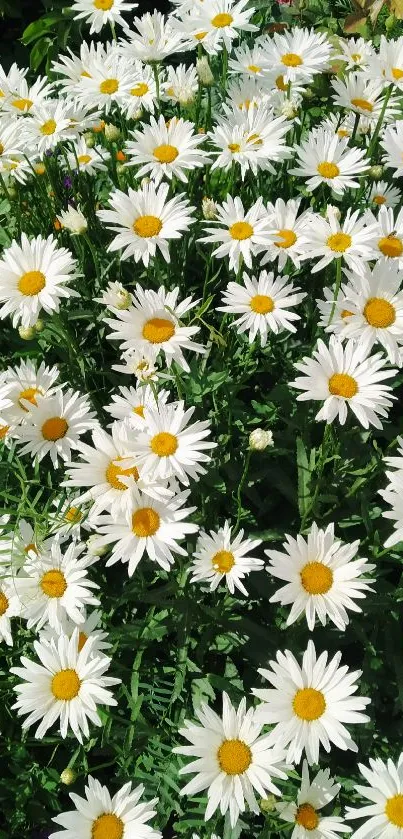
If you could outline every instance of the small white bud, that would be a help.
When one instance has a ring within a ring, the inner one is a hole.
[[[36,336],[36,332],[34,326],[25,327],[21,326],[18,329],[19,334],[22,339],[27,341],[31,340]]]
[[[214,200],[208,197],[204,197],[202,200],[202,211],[204,219],[208,220],[212,220],[216,219],[217,215],[217,208],[216,204]]]
[[[85,133],[84,136],[85,141],[88,148],[93,148],[95,144],[95,139],[92,133]]]
[[[61,783],[68,786],[74,783],[77,777],[77,773],[72,769],[71,768],[67,768],[62,771],[60,775],[60,779]]]
[[[373,165],[369,170],[369,176],[375,180],[379,180],[382,176],[383,172],[383,167],[380,165]]]
[[[262,428],[258,428],[253,430],[250,434],[249,439],[249,445],[250,449],[257,451],[262,451],[269,447],[274,446],[273,435],[271,431],[266,431]]]
[[[287,119],[292,119],[296,117],[298,113],[298,108],[295,102],[291,100],[286,100],[283,104],[281,108],[281,114]]]
[[[328,204],[326,208],[326,216],[330,221],[330,217],[332,217],[337,220],[339,220],[341,216],[341,212],[339,208],[336,206]]]
[[[92,556],[102,557],[108,550],[108,545],[98,545],[99,536],[93,533],[88,539],[86,544],[88,553]]]
[[[45,327],[45,324],[43,320],[39,319],[38,319],[34,326],[36,333],[38,333],[42,332]]]
[[[196,60],[196,68],[199,80],[202,85],[207,86],[211,86],[214,82],[214,77],[209,64],[207,57],[204,56]]]
[[[126,290],[120,282],[110,282],[108,285],[101,298],[95,298],[96,302],[99,302],[106,306],[122,310],[129,308],[132,301],[132,297],[129,291]]]
[[[105,136],[108,141],[115,141],[120,137],[121,133],[120,129],[116,126],[112,124],[106,124],[104,130]]]
[[[72,205],[68,205],[67,210],[60,213],[61,214],[57,217],[62,227],[69,231],[73,235],[80,235],[86,232],[88,225],[85,217],[79,208],[75,209]]]

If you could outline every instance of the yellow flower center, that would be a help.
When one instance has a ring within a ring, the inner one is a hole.
[[[226,740],[220,745],[217,754],[218,762],[222,771],[229,775],[236,775],[243,774],[248,768],[252,761],[252,754],[248,745],[241,740],[236,739]]]
[[[303,64],[303,59],[298,54],[292,53],[286,53],[281,57],[281,61],[285,66],[290,67],[295,67],[299,66]]]
[[[328,386],[330,394],[348,399],[354,397],[358,391],[358,385],[355,379],[348,374],[342,373],[335,373],[330,378],[328,382]]]
[[[24,296],[33,296],[37,294],[45,287],[46,281],[45,275],[40,271],[28,271],[21,276],[18,282],[18,289]]]
[[[348,130],[341,128],[340,127],[337,131],[337,135],[341,138],[350,136],[350,132]]]
[[[40,584],[41,588],[45,595],[51,598],[61,598],[67,589],[67,583],[64,574],[58,569],[53,569],[46,572],[42,577]]]
[[[378,195],[374,195],[372,201],[379,206],[385,204],[387,200],[385,196],[380,194],[376,194]]]
[[[51,689],[54,696],[57,700],[69,701],[75,698],[78,694],[80,690],[81,682],[77,673],[74,669],[64,669],[54,675],[51,684]]]
[[[136,407],[133,407],[132,411],[137,415],[138,415],[143,418],[144,418],[144,406],[142,405],[140,405]]]
[[[319,174],[323,177],[327,179],[332,179],[336,177],[340,174],[340,168],[334,163],[325,161],[318,164],[317,170]]]
[[[388,301],[382,298],[373,297],[368,300],[364,308],[363,314],[369,324],[376,328],[386,328],[392,325],[396,319],[396,311],[393,305]]]
[[[9,604],[9,602],[6,596],[3,592],[0,591],[0,616],[3,616],[6,612],[8,608]]]
[[[230,226],[229,231],[231,237],[236,240],[245,240],[249,238],[253,235],[254,231],[252,226],[247,222],[243,221],[239,221]]]
[[[77,523],[81,521],[83,515],[80,510],[76,507],[70,507],[66,512],[64,516],[65,521],[66,521],[70,523]]]
[[[236,143],[232,143],[228,145],[228,149],[232,152],[230,153],[238,153],[240,150],[240,144]]]
[[[277,248],[287,249],[293,245],[297,240],[297,236],[293,230],[289,229],[281,229],[276,232],[279,237],[280,241],[275,241],[274,243]]]
[[[398,794],[386,800],[385,814],[389,821],[394,825],[399,828],[403,828],[403,794]]]
[[[77,157],[79,164],[87,164],[92,160],[91,155],[87,154],[82,154]]]
[[[119,480],[119,476],[133,476],[137,482],[139,475],[137,468],[133,467],[125,470],[116,465],[116,462],[111,462],[106,470],[105,476],[108,483],[116,490],[124,491],[128,488],[126,484]],[[116,461],[122,460],[122,458],[116,458]]]
[[[278,89],[284,92],[288,90],[288,85],[284,80],[284,75],[280,75],[276,78],[275,82],[277,89]]]
[[[175,324],[170,320],[162,318],[152,318],[145,323],[143,327],[142,334],[143,338],[153,344],[163,343],[170,340],[175,333]]]
[[[252,65],[248,65],[247,69],[251,72],[255,74],[256,74],[260,72],[262,68],[261,67],[257,65],[251,64]]]
[[[84,645],[88,639],[88,637],[85,632],[80,631],[79,633],[78,642],[78,652],[80,652],[84,646]]]
[[[33,405],[37,405],[36,396],[39,393],[43,394],[43,391],[40,389],[35,387],[31,387],[25,389],[21,391],[19,395],[18,402],[20,406],[24,411],[28,412],[28,409],[23,405],[21,400],[29,401]]]
[[[374,107],[372,103],[367,100],[360,98],[355,98],[351,99],[351,104],[355,107],[368,112],[372,113]]]
[[[341,317],[344,318],[352,316],[354,313],[348,310],[344,309],[341,312]]]
[[[257,294],[250,299],[250,307],[252,311],[258,314],[266,314],[271,312],[275,309],[275,304],[273,300],[270,296]]]
[[[226,574],[231,570],[235,563],[235,559],[233,553],[225,550],[221,550],[216,553],[212,558],[212,566],[214,570],[222,574]]]
[[[321,691],[311,688],[304,688],[298,690],[295,695],[293,701],[293,709],[296,715],[301,719],[310,722],[320,718],[325,711],[326,707],[325,697]]]
[[[112,8],[114,4],[114,0],[94,0],[93,4],[95,8],[103,11],[107,11],[111,9]]]
[[[356,62],[360,61],[362,57],[361,54],[357,53],[353,53],[351,56],[351,57],[355,63]]]
[[[390,235],[379,240],[378,247],[382,254],[388,257],[393,258],[397,258],[401,256],[403,252],[403,245],[402,240],[392,235]]]
[[[327,566],[320,562],[314,561],[306,564],[300,572],[301,583],[304,589],[308,594],[313,595],[323,594],[327,593],[332,586],[333,582],[333,573]]]
[[[208,34],[207,31],[203,31],[194,35],[195,39],[199,41],[203,40],[206,36]]]
[[[21,111],[32,108],[33,102],[33,101],[27,98],[20,98],[22,99],[17,99],[11,102],[12,106],[16,108]]]
[[[333,251],[339,253],[343,253],[351,246],[352,242],[351,236],[347,234],[342,232],[338,232],[329,236],[326,242],[327,246]]]
[[[212,18],[211,22],[214,27],[219,28],[223,28],[227,26],[230,26],[233,21],[232,15],[225,13],[220,13]]]
[[[148,85],[144,82],[141,82],[137,84],[130,90],[130,94],[133,96],[140,97],[148,93],[149,89]]]
[[[299,806],[297,810],[295,818],[295,822],[299,825],[310,831],[316,829],[319,823],[319,819],[317,814],[315,810],[311,804],[306,803]]]
[[[63,438],[66,434],[69,426],[67,422],[64,418],[60,417],[51,417],[45,421],[43,425],[41,430],[43,438],[49,441],[55,441]]]
[[[178,440],[176,436],[168,432],[160,432],[152,438],[150,445],[152,452],[160,457],[166,457],[174,454],[178,447]]]
[[[399,68],[392,68],[392,72],[393,78],[397,81],[399,81],[403,76],[403,70]]]
[[[119,83],[117,79],[111,78],[103,81],[100,85],[100,93],[110,95],[117,92],[119,88]]]
[[[139,236],[143,238],[150,238],[159,234],[162,229],[163,225],[161,221],[158,217],[151,215],[144,215],[137,218],[133,225],[133,231]]]
[[[4,426],[0,426],[0,440],[2,440],[6,437],[7,433],[9,430],[10,426],[6,425],[2,425]]]
[[[179,154],[179,150],[175,146],[168,144],[162,144],[154,149],[153,156],[161,163],[171,163],[177,158]]]
[[[145,538],[154,535],[158,530],[160,526],[160,516],[154,509],[147,507],[136,510],[136,511],[132,516],[132,530],[135,535],[140,538]]]
[[[43,135],[48,136],[52,135],[55,133],[57,125],[54,119],[50,119],[40,126],[40,131]]]
[[[114,814],[110,813],[99,816],[94,822],[91,829],[91,839],[122,839],[124,832],[124,824],[122,820]]]

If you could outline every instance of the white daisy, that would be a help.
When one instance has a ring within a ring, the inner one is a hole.
[[[313,274],[320,271],[334,259],[342,259],[351,270],[355,270],[358,274],[363,273],[365,263],[376,257],[376,224],[368,222],[367,215],[359,215],[359,210],[352,212],[349,207],[343,221],[337,217],[336,209],[332,207],[325,218],[313,212],[309,217],[309,223],[306,227],[304,235],[306,239],[303,259],[312,259],[321,257],[311,270]]]
[[[79,437],[88,430],[97,426],[94,412],[90,412],[90,405],[87,398],[82,396],[78,393],[69,389],[65,392],[59,391],[52,396],[40,399],[37,405],[32,405],[24,423],[14,431],[14,435],[22,446],[20,454],[29,453],[40,461],[49,453],[55,468],[59,457],[65,461],[69,459],[72,451],[78,448]]]
[[[403,208],[399,210],[398,215],[394,216],[393,208],[381,207],[377,217],[370,211],[367,212],[367,223],[370,225],[376,223],[377,225],[375,232],[376,238],[376,249],[378,257],[383,265],[393,263],[401,269],[403,269]]]
[[[35,154],[35,152],[27,145],[24,156],[17,154],[9,156],[5,155],[5,159],[0,159],[0,172],[7,183],[10,183],[14,179],[21,184],[25,184],[27,180],[32,174],[32,164]]]
[[[175,67],[171,65],[165,68],[167,75],[164,87],[163,98],[171,102],[187,107],[193,103],[198,89],[198,77],[196,67],[192,65],[179,64]]]
[[[339,839],[338,834],[351,832],[351,828],[345,824],[341,817],[333,816],[323,816],[319,811],[333,800],[340,790],[340,786],[330,777],[330,769],[320,770],[310,782],[307,762],[304,760],[302,767],[302,779],[296,802],[281,802],[276,805],[281,819],[295,826],[290,839],[332,839]]]
[[[148,12],[141,16],[133,19],[130,31],[126,33],[130,40],[122,40],[120,44],[122,53],[131,60],[140,60],[144,62],[160,62],[170,55],[188,49],[190,45],[183,32],[173,27],[173,20],[169,15],[166,20],[161,13],[156,10],[152,13]]]
[[[365,799],[369,802],[360,808],[346,807],[346,819],[366,819],[361,827],[354,831],[352,839],[401,839],[403,826],[403,753],[401,753],[396,764],[389,758],[386,762],[379,758],[369,760],[369,768],[362,764],[358,764],[360,771],[369,786],[356,785],[355,790]]]
[[[128,25],[122,14],[137,9],[138,3],[127,2],[127,0],[73,0],[73,4],[71,8],[74,13],[74,20],[80,20],[84,19],[87,24],[91,24],[90,31],[90,35],[99,33],[106,24],[114,25],[118,24],[127,29]]]
[[[129,187],[127,194],[119,190],[113,191],[108,201],[112,209],[98,211],[97,215],[106,226],[117,234],[108,247],[108,251],[123,250],[121,258],[126,259],[133,255],[135,262],[142,260],[147,268],[151,257],[155,257],[158,248],[166,262],[170,261],[168,240],[181,239],[183,233],[189,230],[189,226],[195,221],[192,217],[193,210],[183,193],[167,200],[169,186],[164,183],[157,187],[153,182],[144,184],[142,188],[136,191]]]
[[[260,571],[264,563],[261,559],[247,555],[261,544],[261,540],[244,539],[244,532],[242,528],[237,535],[232,538],[232,529],[228,521],[225,521],[223,528],[219,528],[217,532],[211,530],[209,533],[202,531],[199,535],[190,569],[192,573],[191,582],[206,582],[210,584],[210,590],[214,591],[224,578],[229,591],[234,594],[236,588],[247,597],[248,593],[242,581],[251,571]]]
[[[233,282],[229,283],[222,299],[223,305],[216,308],[220,311],[232,313],[241,315],[232,324],[239,334],[249,330],[249,343],[253,343],[258,334],[262,346],[266,345],[270,332],[277,334],[284,329],[293,332],[297,331],[292,321],[300,320],[300,316],[289,309],[302,301],[306,294],[289,282],[288,274],[278,278],[271,272],[262,271],[258,277],[253,276],[249,278],[247,274],[243,274],[243,285]]]
[[[297,161],[297,166],[288,170],[290,175],[300,176],[307,180],[305,184],[308,191],[313,191],[324,182],[338,195],[342,195],[346,189],[360,186],[356,176],[361,175],[369,169],[369,162],[366,158],[366,153],[360,149],[348,147],[348,138],[340,138],[321,128],[308,133],[301,145],[296,147]]]
[[[270,563],[266,569],[270,574],[286,583],[271,597],[270,601],[292,606],[287,619],[287,625],[294,623],[304,612],[310,631],[314,629],[317,616],[324,627],[327,617],[341,630],[344,631],[349,621],[348,611],[361,612],[361,608],[355,603],[355,599],[364,598],[366,592],[374,590],[368,584],[373,581],[360,575],[374,570],[375,566],[367,563],[367,559],[354,559],[359,548],[359,540],[350,544],[343,544],[334,537],[334,523],[329,524],[325,530],[319,529],[314,522],[306,538],[300,535],[295,539],[286,534],[282,552],[266,549],[265,554],[269,557]]]
[[[204,142],[204,136],[194,133],[194,123],[174,117],[167,124],[161,114],[158,122],[151,116],[149,125],[143,126],[142,130],[130,132],[134,140],[126,142],[124,149],[130,159],[126,165],[131,166],[142,165],[136,173],[137,178],[148,174],[157,184],[165,177],[170,180],[175,177],[185,184],[188,180],[187,173],[197,168],[205,166],[209,161],[209,155],[197,147]]]
[[[144,792],[144,785],[139,785],[133,789],[131,782],[126,783],[112,798],[107,787],[102,785],[89,774],[88,784],[85,788],[85,798],[71,792],[70,796],[76,809],[56,816],[51,819],[63,829],[49,835],[49,839],[77,839],[91,836],[95,839],[132,839],[161,839],[161,833],[146,823],[156,815],[154,808],[159,799],[153,799],[147,802],[141,800]]]
[[[196,481],[207,472],[202,464],[208,463],[212,459],[208,451],[216,447],[216,443],[206,440],[210,433],[210,423],[207,419],[188,424],[196,408],[192,407],[185,411],[183,401],[169,404],[161,404],[157,407],[145,406],[144,411],[144,422],[140,419],[138,432],[133,439],[132,449],[136,463],[140,464],[142,477],[155,481],[163,481],[175,477],[180,483],[189,486],[189,479]]]
[[[144,289],[138,284],[132,299],[133,305],[127,310],[115,310],[116,319],[106,318],[106,322],[114,331],[108,337],[112,340],[116,339],[121,341],[124,350],[134,350],[147,357],[150,352],[157,356],[160,352],[164,353],[167,366],[170,367],[173,361],[187,373],[190,369],[183,355],[183,349],[201,353],[205,352],[204,348],[191,339],[199,331],[199,327],[182,325],[182,317],[190,311],[198,302],[189,297],[178,304],[179,287],[167,292],[162,285],[157,292],[151,289]],[[149,374],[148,364],[146,370],[146,380]]]
[[[198,526],[185,520],[196,508],[182,508],[190,492],[185,491],[166,501],[157,501],[135,489],[132,494],[132,506],[125,515],[115,516],[103,515],[93,521],[99,535],[96,543],[98,547],[115,543],[112,553],[106,564],[108,566],[120,561],[128,564],[128,575],[132,576],[144,554],[167,571],[174,562],[174,554],[187,555],[187,551],[177,543],[189,534],[197,532]]]
[[[138,118],[140,110],[144,108],[148,112],[154,112],[155,104],[157,97],[157,91],[155,78],[153,68],[148,65],[144,65],[141,61],[131,59],[131,67],[132,79],[131,86],[123,106],[128,119]],[[160,70],[156,67],[156,72],[159,79],[160,90],[163,85],[161,78]]]
[[[3,319],[11,313],[14,327],[20,322],[24,328],[36,324],[42,308],[50,314],[59,311],[61,299],[79,295],[66,284],[77,277],[76,268],[77,264],[67,249],[58,246],[57,240],[51,235],[46,239],[40,235],[30,240],[23,232],[20,244],[14,239],[10,246],[4,250],[0,262],[0,318]]]
[[[234,49],[230,58],[228,68],[230,74],[243,74],[251,78],[256,78],[263,79],[271,67],[270,62],[265,51],[265,40],[258,40],[250,46],[243,43]]]
[[[281,794],[273,779],[286,779],[283,749],[276,744],[272,749],[269,745],[269,735],[261,735],[262,727],[253,708],[246,710],[246,700],[242,699],[237,709],[232,705],[227,694],[223,692],[223,712],[221,717],[204,703],[195,712],[201,726],[185,720],[185,725],[179,732],[191,745],[174,747],[173,752],[196,758],[178,771],[180,775],[192,773],[197,774],[181,791],[182,795],[195,795],[207,789],[207,804],[205,820],[209,819],[219,807],[222,816],[229,810],[231,827],[235,826],[241,813],[248,807],[254,814],[259,812],[255,792],[261,797],[266,798],[267,792]]]
[[[1,573],[0,586],[0,644],[3,640],[8,646],[12,646],[13,642],[11,630],[11,618],[19,616],[21,612],[21,605],[15,588],[14,581],[9,579],[4,579]]]
[[[275,169],[272,164],[283,160],[290,156],[290,150],[285,144],[285,136],[288,130],[288,125],[283,116],[275,118],[271,109],[264,104],[255,107],[251,106],[245,111],[233,111],[223,118],[219,119],[218,123],[210,134],[211,143],[220,150],[214,154],[218,155],[212,166],[212,170],[220,167],[226,171],[235,164],[239,164],[241,168],[241,176],[243,180],[246,173],[250,168],[255,175],[259,170],[266,170],[274,173]]]
[[[8,89],[8,94],[5,98],[4,103],[4,109],[15,116],[28,113],[35,107],[42,105],[53,92],[53,85],[49,84],[48,77],[38,77],[32,86],[29,86],[25,78],[21,77],[18,79],[13,79],[14,83]]]
[[[96,175],[97,171],[107,171],[106,161],[110,158],[109,152],[104,148],[97,145],[89,147],[84,137],[79,137],[73,144],[73,151],[67,151],[67,161],[70,169],[85,172],[92,176]]]
[[[61,550],[59,540],[55,538],[48,554],[43,553],[39,556],[31,555],[14,581],[15,589],[21,604],[21,615],[27,622],[28,629],[34,627],[41,628],[47,623],[58,632],[62,632],[63,622],[67,616],[78,625],[84,621],[83,609],[88,605],[100,605],[92,590],[100,588],[96,583],[88,579],[87,568],[95,562],[94,558],[87,555],[81,555],[85,546],[72,541],[66,549]]]
[[[55,384],[59,376],[59,371],[56,366],[48,367],[42,361],[37,369],[32,360],[28,359],[26,361],[22,360],[17,368],[9,367],[1,374],[0,383],[0,400],[3,393],[11,402],[10,408],[2,409],[2,415],[8,422],[20,422],[25,420],[32,405],[37,405],[38,399],[45,396],[50,396],[58,389]]]
[[[39,637],[40,643],[53,641],[57,644],[59,635],[63,634],[70,638],[75,634],[78,652],[80,652],[86,642],[90,639],[90,653],[91,657],[101,657],[106,654],[104,651],[111,648],[112,644],[107,641],[108,634],[102,630],[98,628],[102,618],[102,612],[99,610],[93,610],[88,617],[84,608],[82,615],[83,621],[77,624],[70,620],[65,618],[62,621],[62,633],[58,632],[47,624],[40,632]],[[78,634],[74,631],[78,630]]]
[[[383,428],[379,417],[387,417],[387,413],[392,404],[393,396],[389,385],[384,384],[385,379],[395,376],[397,371],[385,368],[385,360],[381,352],[367,358],[366,348],[351,339],[343,346],[336,336],[332,335],[328,347],[320,339],[312,358],[306,357],[294,366],[303,374],[290,385],[304,392],[297,397],[298,401],[314,400],[324,402],[315,419],[332,423],[337,417],[342,426],[346,421],[349,407],[363,428],[367,428],[371,425],[377,428]]]
[[[62,79],[56,80],[55,85],[62,88],[67,95],[76,93],[75,87],[80,84],[83,77],[90,75],[89,70],[93,59],[97,58],[101,60],[105,60],[108,53],[108,44],[106,47],[100,43],[82,41],[80,44],[79,55],[74,54],[71,49],[67,48],[68,55],[60,54],[57,61],[52,62],[52,71],[57,74],[62,76]]]
[[[105,656],[91,657],[91,641],[85,643],[78,653],[78,628],[70,638],[62,634],[57,641],[45,642],[34,641],[34,648],[41,664],[24,657],[21,658],[22,667],[14,667],[9,670],[24,681],[14,688],[19,697],[13,707],[17,709],[18,716],[29,715],[22,724],[23,730],[42,720],[35,733],[36,739],[42,739],[48,729],[59,719],[61,737],[65,738],[70,727],[81,744],[84,736],[89,738],[88,720],[97,726],[101,726],[102,722],[97,711],[97,705],[117,705],[108,687],[119,684],[121,680],[103,675],[111,664],[111,659]]]
[[[76,89],[80,104],[96,107],[107,113],[115,106],[124,107],[130,94],[133,78],[130,63],[127,58],[120,54],[114,46],[109,52],[106,59],[92,58],[89,67],[88,75],[83,76],[80,84]]]
[[[357,38],[338,38],[337,47],[341,52],[334,56],[334,59],[344,61],[346,66],[345,69],[352,70],[360,70],[364,69],[367,71],[369,61],[376,53],[372,41],[361,37]]]
[[[247,112],[251,107],[252,110],[260,105],[264,105],[269,106],[269,95],[272,89],[272,83],[265,78],[259,79],[242,78],[229,81],[226,91],[226,98],[223,107],[224,113],[231,115],[240,112]]]
[[[20,519],[14,527],[3,528],[0,534],[0,573],[1,577],[10,576],[14,578],[16,574],[22,567],[29,558],[48,554],[53,543],[53,538],[43,539],[25,519]]]
[[[81,235],[85,233],[88,227],[88,223],[79,206],[76,208],[69,204],[66,210],[60,212],[57,218],[62,228],[69,231],[73,235]]]
[[[380,140],[380,146],[386,153],[382,159],[382,161],[386,167],[394,169],[393,178],[397,178],[403,176],[403,121],[398,121],[392,125],[387,127]]]
[[[35,148],[42,157],[45,152],[55,148],[59,142],[68,138],[71,136],[71,125],[70,120],[66,113],[66,109],[65,102],[60,100],[47,100],[40,104],[34,105],[31,109],[29,115],[24,122],[27,132],[28,143],[35,147]]]
[[[159,409],[162,405],[166,403],[170,393],[166,390],[159,390],[157,393],[150,385],[138,383],[136,387],[119,386],[119,393],[112,395],[112,402],[104,408],[115,420],[133,419],[133,414],[144,419],[144,411],[145,407]]]
[[[373,127],[378,120],[383,106],[384,89],[382,81],[369,80],[365,72],[353,73],[343,78],[334,78],[332,81],[332,86],[335,92],[333,96],[333,100],[335,104],[361,115],[367,118]],[[384,122],[387,122],[396,117],[399,107],[395,97],[392,97],[389,101],[384,116]]]
[[[22,126],[20,119],[14,119],[9,117],[0,118],[0,172],[3,168],[7,169],[14,161],[14,157],[26,148],[27,144],[27,135]]]
[[[381,34],[380,41],[379,50],[371,55],[368,65],[365,69],[369,77],[382,82],[386,87],[392,83],[398,90],[403,91],[403,37],[401,36],[396,39],[390,39]]]
[[[222,243],[213,251],[213,255],[222,258],[229,255],[229,268],[235,271],[239,270],[243,259],[248,268],[252,268],[252,257],[264,250],[268,235],[272,230],[270,220],[264,207],[262,198],[260,198],[251,206],[249,210],[245,211],[240,197],[233,198],[227,194],[227,200],[221,205],[217,205],[217,219],[214,227],[205,228],[206,235],[198,240],[199,242],[211,244]]]
[[[238,38],[241,32],[251,32],[258,31],[258,27],[251,23],[250,20],[255,10],[248,6],[247,0],[205,0],[198,8],[197,16],[194,16],[194,25],[207,34],[202,40],[203,46],[207,52],[215,53],[222,50],[224,46],[229,50],[231,50],[233,40]]]
[[[401,203],[402,197],[400,191],[396,188],[383,181],[378,181],[372,185],[368,201],[372,209],[378,209],[382,206],[393,208],[397,206]]]
[[[277,69],[283,76],[285,81],[296,81],[309,82],[313,76],[329,68],[332,51],[332,47],[325,34],[312,30],[295,26],[289,30],[280,34],[275,32],[273,37],[265,42],[265,51],[272,69]]]
[[[266,252],[261,261],[262,265],[277,259],[279,271],[283,270],[289,257],[295,266],[299,269],[301,256],[306,250],[305,245],[306,241],[305,228],[312,216],[309,209],[298,215],[301,199],[289,199],[288,202],[279,197],[274,204],[269,202],[267,206],[267,212],[269,216],[272,229],[271,234],[266,244]]]
[[[318,763],[320,744],[330,753],[332,743],[343,750],[359,751],[343,723],[364,723],[370,720],[362,711],[371,700],[364,697],[352,697],[358,688],[357,681],[362,671],[351,671],[345,666],[339,667],[342,655],[339,651],[328,664],[328,653],[324,652],[317,658],[314,643],[309,641],[300,666],[291,651],[277,652],[275,661],[269,661],[271,670],[262,669],[258,671],[271,685],[271,689],[253,689],[252,693],[263,701],[256,709],[257,718],[264,724],[275,725],[268,737],[270,743],[279,743],[288,747],[286,761],[299,764],[304,751],[309,764]]]
[[[54,510],[49,510],[48,515],[49,531],[58,536],[70,536],[79,538],[82,526],[88,530],[88,525],[86,522],[86,511],[80,501],[78,496],[72,496],[68,498],[55,498],[52,504]]]

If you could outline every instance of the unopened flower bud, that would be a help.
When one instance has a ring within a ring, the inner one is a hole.
[[[26,340],[28,341],[33,339],[35,337],[36,333],[35,328],[32,326],[26,327],[20,326],[18,330],[21,339]]]
[[[93,148],[95,144],[95,139],[92,133],[85,133],[84,136],[85,141],[88,148]]]
[[[202,210],[204,219],[208,220],[212,220],[216,219],[217,215],[217,208],[216,204],[213,199],[205,196],[202,200]]]
[[[112,142],[117,140],[120,136],[121,132],[119,128],[116,126],[112,124],[106,124],[104,130],[105,136],[107,140]]]
[[[99,302],[106,306],[121,310],[126,309],[131,305],[132,299],[131,293],[125,289],[120,282],[109,282],[109,283],[101,298],[95,298],[96,302]]]
[[[249,439],[249,445],[250,449],[257,451],[262,451],[269,447],[274,446],[273,435],[271,431],[266,431],[262,428],[258,428],[253,430],[250,434]]]
[[[271,794],[266,798],[260,799],[259,804],[260,810],[263,812],[273,812],[276,808],[276,800],[275,795]]]
[[[42,163],[37,163],[34,167],[35,172],[37,175],[41,175],[45,174],[46,170],[46,168],[44,164]]]
[[[341,212],[339,208],[336,206],[328,204],[326,208],[326,216],[329,220],[330,217],[336,218],[334,219],[339,220],[341,216]]]
[[[118,163],[116,166],[116,170],[118,175],[120,175],[124,173],[125,171],[125,165],[122,163]]]
[[[303,92],[302,95],[305,99],[310,100],[314,97],[314,93],[311,88],[307,87]]]
[[[77,774],[72,768],[67,768],[62,771],[60,775],[60,779],[61,783],[67,786],[72,785],[76,780]]]
[[[99,536],[93,533],[88,539],[86,544],[88,553],[92,556],[102,557],[108,550],[108,546],[104,545],[98,545]]]
[[[298,108],[294,102],[290,100],[286,100],[283,104],[281,108],[281,114],[287,119],[292,119],[296,117],[298,113]]]
[[[18,194],[16,189],[12,186],[9,186],[8,189],[8,194],[9,198],[14,199],[16,198]]]
[[[375,165],[369,168],[369,176],[375,180],[379,180],[382,177],[383,173],[383,167],[380,165]]]
[[[207,86],[211,86],[214,82],[214,77],[209,64],[207,57],[204,56],[196,60],[196,68],[199,80],[202,85]]]
[[[42,332],[45,327],[45,324],[43,320],[39,319],[38,319],[34,326],[35,332],[38,333]]]
[[[62,227],[66,229],[74,235],[79,235],[85,233],[88,227],[86,219],[79,207],[76,210],[72,205],[68,205],[67,210],[60,213],[58,220]]]

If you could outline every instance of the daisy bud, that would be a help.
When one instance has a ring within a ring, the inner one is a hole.
[[[120,282],[109,282],[109,283],[101,298],[95,298],[96,302],[99,302],[106,306],[122,310],[129,308],[132,301],[132,297],[129,291],[126,290]]]
[[[197,59],[196,64],[196,68],[199,80],[202,85],[207,86],[211,86],[214,81],[214,77],[209,64],[207,57],[203,56],[202,58]]]
[[[298,113],[298,109],[295,103],[288,100],[284,102],[284,103],[281,109],[281,114],[288,119],[292,119],[296,117]]]
[[[68,230],[73,235],[79,235],[86,232],[88,225],[85,217],[79,208],[75,209],[72,205],[68,205],[67,210],[62,212],[58,218],[58,220],[62,227]]]
[[[336,206],[328,204],[326,208],[326,216],[329,220],[331,216],[332,217],[338,220],[340,219],[341,215],[340,209]]]
[[[209,220],[215,220],[217,216],[217,211],[216,204],[213,199],[205,196],[202,200],[202,210],[204,219]]]
[[[267,447],[275,445],[274,444],[272,431],[266,431],[261,428],[257,428],[250,433],[249,438],[249,445],[250,449],[257,451],[264,451]]]
[[[95,143],[95,139],[93,135],[94,134],[87,132],[89,133],[84,134],[84,137],[87,147],[90,148],[94,147]]]
[[[266,799],[260,799],[259,804],[260,809],[263,813],[275,811],[276,807],[276,799],[274,795],[270,794]]]
[[[45,174],[46,170],[46,168],[44,164],[43,163],[39,163],[34,166],[35,173],[38,175],[42,175]]]
[[[112,142],[117,140],[120,136],[121,132],[119,128],[116,126],[112,124],[106,124],[105,127],[105,136],[107,140]]]
[[[369,168],[369,176],[375,180],[379,180],[382,176],[383,172],[383,167],[380,165],[375,165]]]
[[[42,332],[45,326],[44,321],[40,319],[38,319],[34,326],[35,332],[38,333]]]
[[[102,546],[97,545],[98,537],[95,533],[89,537],[86,544],[88,553],[92,556],[100,557],[104,555],[108,550],[108,545]]]
[[[20,326],[18,329],[19,334],[22,340],[27,340],[27,341],[31,340],[35,337],[36,333],[35,328],[32,326],[26,327]]]
[[[311,88],[307,87],[303,92],[302,95],[305,99],[310,100],[314,97],[314,94]]]
[[[120,175],[124,173],[125,172],[125,168],[124,164],[120,163],[118,163],[116,167],[117,174]]]
[[[70,768],[66,768],[66,769],[62,771],[60,775],[60,779],[61,783],[67,786],[71,785],[72,784],[76,781],[77,775],[77,774],[74,770]]]

